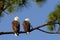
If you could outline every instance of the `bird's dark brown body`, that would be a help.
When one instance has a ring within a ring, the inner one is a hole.
[[[18,21],[14,21],[12,22],[12,26],[14,33],[17,33],[15,34],[19,35],[20,27],[20,23]]]
[[[23,27],[25,32],[30,32],[30,23],[28,21],[24,21],[23,23]]]

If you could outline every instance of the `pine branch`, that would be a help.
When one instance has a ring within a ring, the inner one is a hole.
[[[2,12],[6,10],[10,5],[11,7],[11,3],[7,8],[7,5],[4,9],[4,6],[2,10],[0,13],[2,14]],[[7,4],[9,3],[8,1]],[[5,0],[5,2],[6,2],[6,1]],[[4,3],[4,5],[5,5],[5,4]]]

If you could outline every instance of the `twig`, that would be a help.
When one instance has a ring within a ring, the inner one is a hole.
[[[45,33],[52,34],[57,34],[57,32],[51,32],[45,31],[41,29],[36,29],[38,30]]]

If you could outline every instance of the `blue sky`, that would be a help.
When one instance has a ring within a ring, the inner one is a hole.
[[[22,24],[25,18],[29,18],[32,25],[34,27],[41,25],[45,23],[46,23],[47,18],[49,13],[53,11],[55,8],[57,3],[58,4],[60,1],[60,0],[47,0],[47,2],[42,5],[44,6],[40,7],[39,7],[35,4],[37,3],[31,2],[30,6],[31,4],[30,8],[28,5],[29,8],[25,8],[25,6],[21,11],[19,8],[17,12],[17,10],[14,12],[8,15],[6,14],[1,18],[0,23],[0,32],[3,31],[4,32],[8,31],[12,31],[12,28],[11,23],[16,15],[17,16],[19,17],[19,20],[21,24],[21,30],[23,30]],[[1,35],[0,36],[0,40],[60,40],[60,34],[49,34],[41,32],[37,30],[34,31],[29,34],[31,35],[21,34],[17,37],[13,34]]]

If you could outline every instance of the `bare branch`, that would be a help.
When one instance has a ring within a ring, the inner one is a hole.
[[[45,33],[52,34],[59,34],[56,32],[51,32],[45,31],[41,29],[36,29],[38,30]]]
[[[31,29],[30,32],[31,32],[38,29],[40,31],[50,34],[60,34],[59,32],[48,32],[38,28],[41,28],[48,25],[55,24],[59,24],[57,23],[50,23],[52,22],[39,26],[36,27]],[[7,34],[14,34],[14,32],[0,32],[0,35]],[[24,31],[20,31],[19,34],[26,33]]]
[[[30,30],[32,31],[43,27],[48,25],[55,24],[60,24],[58,23],[51,22],[44,24],[45,25],[38,26]]]
[[[14,34],[14,32],[0,32],[0,35],[7,34]],[[26,32],[20,31],[19,34],[24,33]]]

